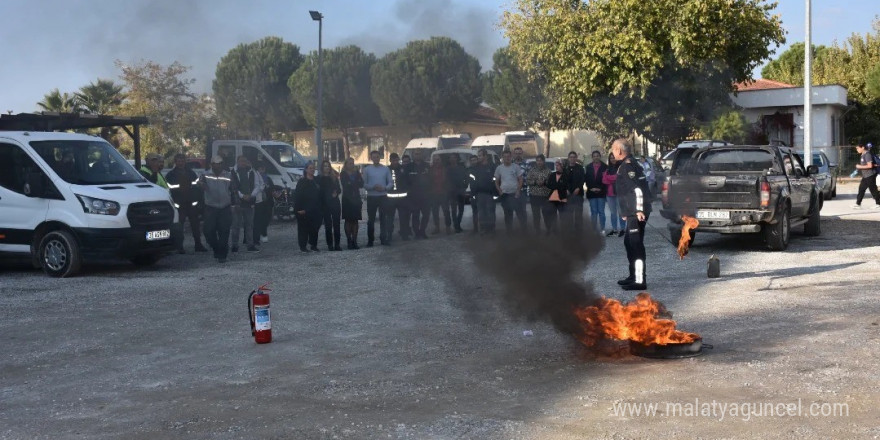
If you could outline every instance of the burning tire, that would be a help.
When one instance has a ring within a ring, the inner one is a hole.
[[[677,245],[681,239],[682,233],[681,229],[675,229],[670,231],[671,235],[671,241]],[[691,247],[693,244],[695,239],[696,231],[690,229],[689,234],[690,237],[688,243],[688,247]]]
[[[773,251],[782,251],[786,249],[788,245],[790,237],[790,208],[786,205],[784,208],[780,217],[776,224],[765,224],[763,228],[765,242],[768,248]]]

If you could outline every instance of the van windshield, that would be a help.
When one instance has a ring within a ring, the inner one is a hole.
[[[305,158],[290,145],[286,144],[265,144],[261,146],[265,152],[270,156],[280,165],[285,168],[305,168],[307,162]]]
[[[82,185],[92,185],[138,183],[146,181],[110,144],[102,140],[60,140],[58,141],[34,141],[29,144],[55,172],[61,178],[68,183]]]

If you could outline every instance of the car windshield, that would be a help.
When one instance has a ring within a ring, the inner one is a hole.
[[[440,137],[440,143],[441,149],[466,148],[470,144],[471,140],[467,138],[451,137]]]
[[[696,162],[697,173],[704,174],[742,172],[763,172],[773,167],[773,153],[763,150],[717,150],[713,149],[705,152],[700,156]]]
[[[280,165],[285,168],[305,168],[307,161],[303,156],[290,145],[286,144],[266,144],[262,146],[263,150],[268,154]]]
[[[29,143],[43,159],[62,179],[71,184],[88,185],[118,184],[129,183],[140,183],[146,181],[110,144],[103,140],[84,140],[36,141]]]

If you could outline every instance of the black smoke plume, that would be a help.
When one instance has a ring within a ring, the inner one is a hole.
[[[479,307],[478,302],[488,300],[500,306],[503,311],[513,318],[550,323],[561,333],[577,336],[583,331],[572,310],[578,307],[593,305],[599,297],[591,284],[583,279],[583,272],[604,248],[604,238],[587,226],[588,230],[581,234],[567,233],[548,236],[517,233],[511,237],[501,232],[491,237],[473,237],[461,245],[466,262],[472,263],[476,270],[468,272],[474,276],[463,276],[460,264],[448,264],[450,255],[429,251],[417,256],[407,253],[405,264],[427,267],[444,278],[450,286],[458,307],[469,314]]]

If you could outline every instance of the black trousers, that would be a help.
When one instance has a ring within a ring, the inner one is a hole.
[[[536,233],[541,233],[541,219],[543,215],[546,232],[550,232],[549,216],[550,216],[548,196],[530,196],[529,200],[532,212],[533,225]]]
[[[450,202],[447,194],[443,193],[439,194],[431,194],[431,213],[435,230],[439,229],[440,223],[440,211],[442,211],[444,220],[444,224],[447,228],[451,226],[452,223],[450,215]]]
[[[383,195],[381,196],[367,196],[367,229],[368,243],[373,244],[375,237],[375,222],[378,214],[380,233],[380,241],[383,243],[387,241],[387,237],[385,235],[385,217],[382,213],[388,196]]]
[[[563,225],[566,223],[567,207],[565,202],[552,202],[548,201],[548,205],[546,210],[545,221],[547,224],[548,231],[552,233],[559,232],[561,222]]]
[[[212,248],[215,258],[226,258],[228,254],[228,245],[232,219],[231,207],[217,208],[206,206],[204,214],[204,234],[208,245]]]
[[[179,221],[178,225],[179,229],[179,234],[177,234],[177,241],[176,245],[178,249],[182,249],[184,238],[183,234],[185,221],[189,220],[193,239],[196,245],[197,246],[201,244],[201,232],[199,214],[199,210],[197,206],[191,205],[191,202],[184,202],[178,209],[178,213]]]
[[[453,226],[457,232],[462,230],[461,225],[466,198],[464,194],[451,193],[449,196],[450,212],[452,219]]]
[[[646,252],[644,244],[644,233],[647,221],[650,213],[645,213],[645,221],[639,221],[636,215],[627,216],[625,228],[624,244],[626,251],[629,264],[629,276],[637,284],[646,284]]]
[[[396,214],[398,220],[398,232],[401,238],[407,239],[411,236],[410,216],[409,201],[407,196],[401,197],[392,197],[390,195],[386,201],[386,221],[385,226],[387,229],[386,235],[388,242],[392,239],[394,227],[394,219]]]
[[[518,197],[514,194],[503,194],[499,197],[501,204],[504,217],[505,227],[507,232],[512,232],[513,228],[513,216],[516,215],[520,228],[523,233],[527,232],[526,208],[525,199],[526,195],[522,194]]]
[[[275,204],[270,200],[268,201],[264,201],[255,205],[254,222],[253,243],[259,244],[261,236],[268,236],[268,226],[272,217],[273,205]]]
[[[339,246],[341,234],[340,228],[341,220],[341,205],[339,199],[335,199],[329,206],[325,205],[323,211],[323,221],[325,232],[325,237],[328,249],[332,250],[334,247]]]
[[[410,199],[410,204],[411,222],[413,233],[416,237],[424,237],[430,217],[430,201],[427,194],[422,195],[418,194],[415,195],[411,194],[406,198]]]
[[[319,213],[317,214],[297,215],[297,236],[300,249],[306,249],[307,245],[311,247],[317,247],[318,234],[322,221],[323,216]]]
[[[583,231],[584,211],[584,199],[583,195],[572,195],[570,194],[568,198],[567,207],[568,215],[571,215],[568,225],[573,228],[574,231],[579,232]]]
[[[878,194],[877,185],[876,183],[877,179],[877,173],[869,177],[862,177],[859,187],[857,197],[857,204],[861,205],[863,199],[865,194],[866,190],[870,190],[870,192],[876,203],[876,204],[880,205],[880,194]]]

